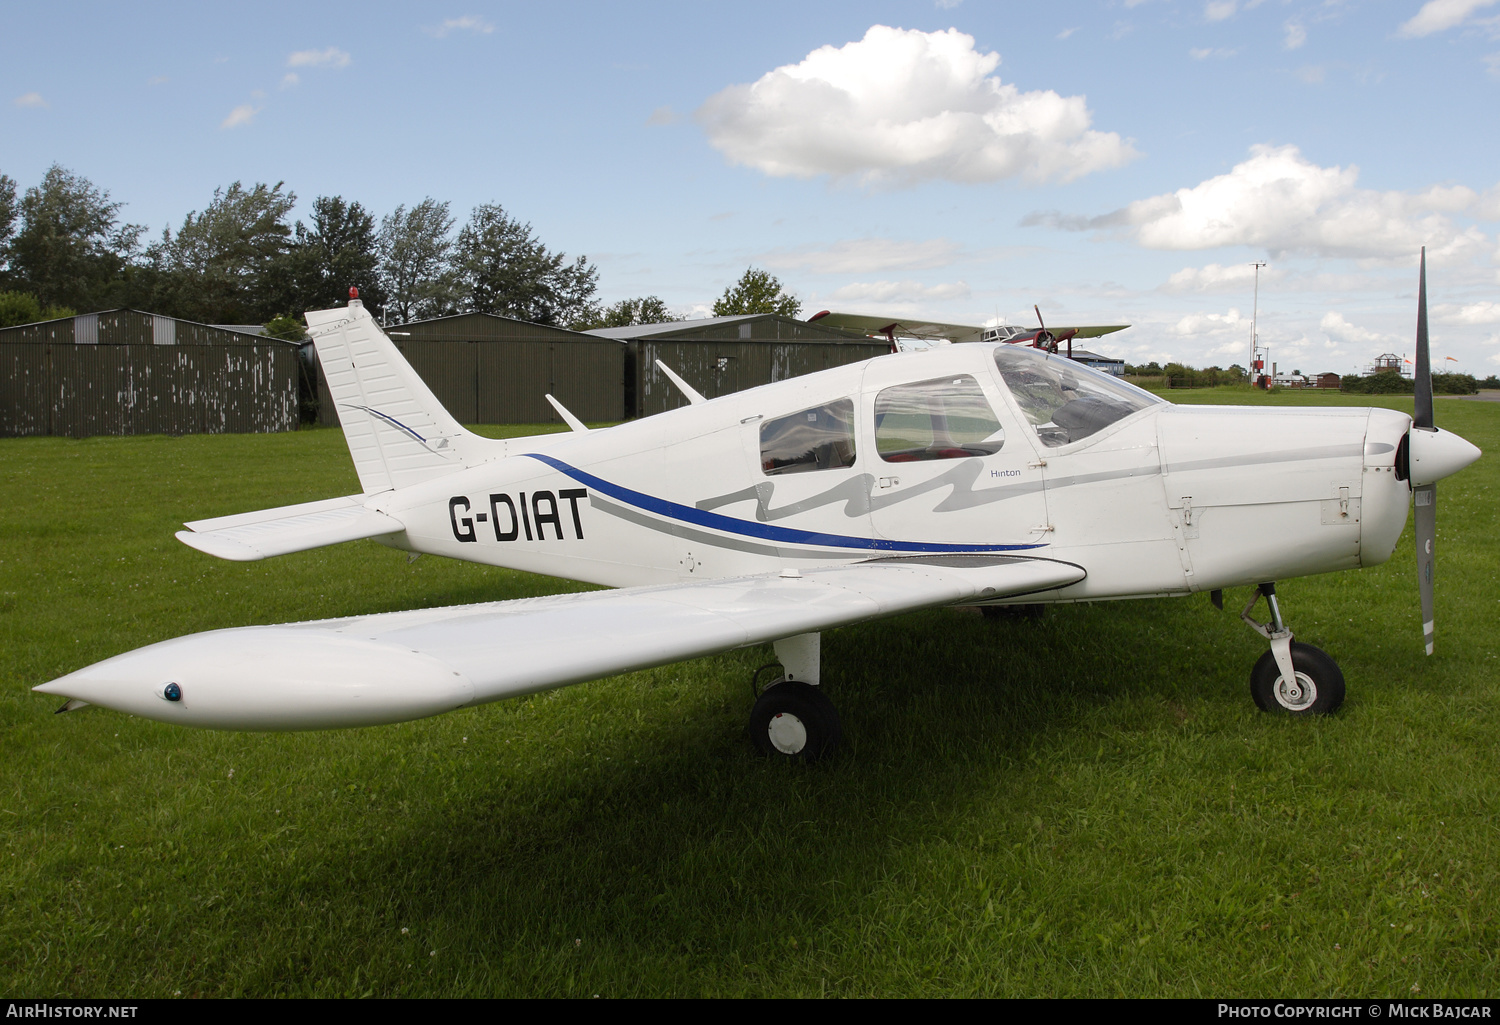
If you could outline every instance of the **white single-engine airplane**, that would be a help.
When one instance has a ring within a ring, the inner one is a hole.
[[[749,734],[766,755],[810,761],[831,752],[840,737],[839,718],[820,687],[820,631],[908,611],[957,604],[994,606],[1176,595],[1248,585],[1257,588],[1242,616],[1270,642],[1250,677],[1259,707],[1299,714],[1333,712],[1345,695],[1341,671],[1324,652],[1291,639],[1270,580],[1380,564],[1392,555],[1415,491],[1424,630],[1431,653],[1435,483],[1479,457],[1473,444],[1432,426],[1424,261],[1419,307],[1416,418],[1382,408],[1182,407],[1034,347],[979,342],[886,356],[708,400],[672,374],[691,405],[606,429],[590,430],[559,406],[573,433],[494,441],[468,433],[444,410],[359,302],[306,315],[364,492],[359,495],[190,523],[179,539],[219,558],[248,561],[366,537],[403,549],[613,586],[615,590],[192,634],[124,653],[35,688],[68,699],[63,711],[92,704],[174,724],[241,730],[325,729],[396,722],[770,641],[784,674],[755,701]],[[1250,616],[1261,595],[1268,599],[1269,623]]]

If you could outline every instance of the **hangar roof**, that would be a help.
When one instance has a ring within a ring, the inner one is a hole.
[[[831,342],[870,342],[869,338],[857,333],[824,326],[774,314],[749,314],[732,316],[594,329],[586,333],[599,337],[625,341],[652,339],[774,341]]]

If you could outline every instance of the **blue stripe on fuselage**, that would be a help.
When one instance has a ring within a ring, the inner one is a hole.
[[[625,488],[583,471],[551,456],[535,453],[525,454],[614,499],[661,516],[725,532],[773,542],[825,547],[895,552],[954,553],[982,553],[1027,550],[1046,547],[1042,544],[984,545],[897,541],[814,532],[744,520],[687,506]]]

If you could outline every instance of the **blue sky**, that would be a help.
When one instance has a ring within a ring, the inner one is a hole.
[[[1263,260],[1259,333],[1282,369],[1351,372],[1382,352],[1413,348],[1417,246],[1428,244],[1435,358],[1477,375],[1500,373],[1500,10],[1497,0],[1372,3],[1226,0],[1023,3],[496,4],[459,2],[452,5],[13,5],[7,16],[7,59],[0,67],[0,170],[29,186],[55,161],[103,186],[155,235],[233,181],[287,181],[304,209],[320,193],[358,200],[378,215],[428,196],[449,200],[461,219],[476,202],[497,202],[534,225],[546,244],[596,261],[605,300],[655,293],[684,313],[702,310],[751,263],[774,271],[813,310],[829,309],[974,322],[1031,322],[1034,302],[1052,322],[1132,322],[1097,348],[1138,360],[1176,358],[1201,366],[1247,360],[1254,260]]]

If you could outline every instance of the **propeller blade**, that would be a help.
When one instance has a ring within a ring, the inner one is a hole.
[[[1436,514],[1436,483],[1414,487],[1414,522],[1425,650],[1430,657],[1434,649],[1434,589]],[[1415,376],[1415,395],[1413,429],[1431,431],[1434,427],[1433,403],[1428,330],[1425,272],[1425,246],[1420,261]]]
[[[1415,394],[1414,425],[1419,428],[1430,428],[1434,427],[1432,381],[1431,381],[1425,274],[1425,247],[1422,247],[1419,278],[1418,314],[1416,342],[1416,358],[1414,374]]]
[[[1434,587],[1436,512],[1436,483],[1414,488],[1415,513],[1414,522],[1417,547],[1417,558],[1425,650],[1427,655],[1432,655],[1434,650]]]

